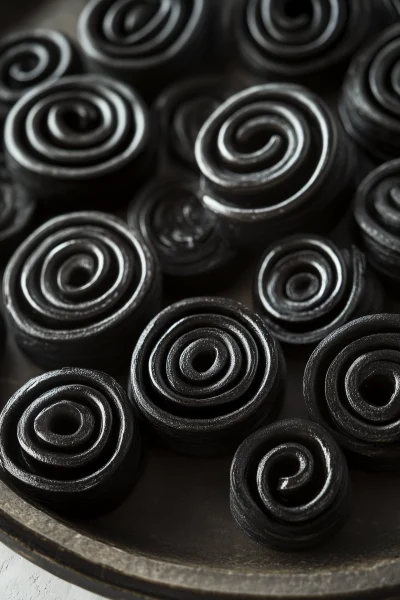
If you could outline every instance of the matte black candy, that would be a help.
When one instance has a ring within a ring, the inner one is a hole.
[[[159,175],[134,198],[128,210],[128,222],[131,227],[139,229],[145,239],[154,249],[158,255],[163,273],[169,277],[178,278],[183,282],[191,283],[199,287],[206,285],[208,290],[213,283],[219,284],[236,276],[232,271],[232,262],[236,254],[221,237],[217,229],[215,216],[204,209],[199,199],[199,180],[190,173],[177,172],[170,176]]]
[[[365,256],[354,246],[349,250],[340,250],[328,239],[313,235],[303,236],[298,235],[289,237],[268,248],[261,260],[256,271],[253,289],[254,304],[257,311],[264,319],[273,334],[282,342],[296,345],[317,343],[338,327],[357,317],[378,312],[381,307],[383,298],[381,287],[371,271],[367,266]]]
[[[30,499],[38,501],[59,512],[88,517],[99,516],[117,507],[126,497],[137,481],[142,454],[142,441],[132,404],[121,387],[109,376],[101,372],[67,368],[57,371],[50,372],[32,379],[16,392],[0,413],[0,455],[5,478],[17,487]]]
[[[232,450],[251,432],[274,418],[280,408],[283,388],[284,362],[279,346],[261,319],[241,304],[230,300],[203,297],[185,300],[172,305],[160,313],[148,326],[140,338],[133,354],[131,369],[131,394],[143,418],[155,434],[166,444],[179,453],[197,455],[215,455]]]
[[[63,33],[48,29],[34,29],[10,34],[0,39],[0,121],[5,118],[9,110],[23,94],[37,85],[51,81],[55,81],[64,76],[81,72],[81,61],[77,51],[71,39]]]
[[[196,159],[202,174],[202,199],[204,206],[218,217],[223,235],[234,243],[245,246],[259,244],[294,232],[331,229],[346,210],[355,185],[356,154],[351,144],[330,110],[319,97],[303,87],[291,84],[267,84],[247,89],[233,96],[219,107],[205,123],[196,141]]]
[[[111,75],[137,87],[146,95],[152,95],[173,79],[202,66],[210,45],[210,31],[212,11],[212,3],[206,0],[99,0],[90,0],[82,11],[78,24],[78,38],[84,53],[87,65],[92,71]]]
[[[3,291],[7,317],[17,342],[33,361],[47,368],[59,368],[63,366],[77,366],[107,370],[123,369],[117,373],[122,375],[136,337],[160,307],[160,271],[153,253],[141,239],[122,221],[108,214],[96,212],[78,212],[58,217],[46,222],[21,244],[8,263],[3,280]]]
[[[246,67],[265,77],[282,77],[294,80],[307,76],[324,73],[336,66],[345,64],[370,34],[374,33],[385,22],[381,17],[386,16],[388,24],[388,17],[379,5],[382,1],[366,0],[233,0],[224,3],[224,27],[226,40],[230,41]]]
[[[216,108],[230,95],[227,83],[220,78],[203,76],[205,77],[195,77],[174,83],[164,90],[158,98],[155,104],[155,108],[158,118],[160,133],[162,135],[167,152],[167,158],[171,158],[184,166],[189,167],[197,172],[197,166],[194,149],[197,136],[203,124]]]
[[[23,189],[10,181],[1,180],[0,176],[0,265],[5,263],[15,249],[25,238],[30,229],[33,227],[33,221],[35,216],[36,204]]]
[[[400,160],[395,160],[384,164],[368,175],[358,188],[354,204],[354,215],[365,252],[370,263],[384,279],[394,294],[398,296],[400,292]]]
[[[344,82],[339,108],[343,123],[347,131],[362,148],[377,161],[382,162],[400,157],[400,92],[399,77],[400,45],[400,21],[385,30],[373,41],[364,47],[353,60]]]
[[[318,424],[299,419],[292,419],[275,423],[254,433],[243,442],[235,454],[231,468],[230,489],[230,503],[232,515],[237,523],[247,534],[258,542],[277,550],[298,551],[318,545],[331,537],[343,526],[350,512],[351,498],[351,488],[347,464],[342,453],[334,440],[326,430]]]
[[[399,470],[400,462],[400,412],[399,405],[400,373],[400,314],[379,314],[360,318],[338,329],[321,342],[312,355],[306,367],[304,378],[304,395],[310,418],[326,427],[358,466],[365,469],[388,470]]]
[[[129,197],[133,186],[141,183],[148,173],[154,143],[147,109],[140,96],[128,86],[110,78],[90,75],[65,77],[57,82],[39,86],[22,97],[11,110],[5,123],[5,148],[7,163],[13,177],[53,211],[61,212],[77,208],[98,207],[102,205],[113,207]]]

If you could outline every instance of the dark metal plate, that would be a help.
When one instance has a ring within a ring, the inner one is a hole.
[[[235,526],[229,511],[229,458],[212,460],[192,459],[176,456],[160,448],[152,448],[144,475],[135,490],[119,509],[106,517],[83,523],[63,521],[26,502],[15,492],[0,481],[0,539],[30,560],[72,582],[107,596],[120,599],[137,597],[194,599],[206,596],[213,598],[386,598],[400,594],[400,478],[395,475],[380,474],[370,475],[353,471],[354,497],[352,517],[347,525],[331,542],[319,549],[298,554],[274,552],[252,542]],[[23,15],[22,0],[13,1],[0,8],[9,21],[0,19],[0,27],[9,27],[10,17],[14,17],[13,27],[38,25],[55,27],[71,33],[75,31],[76,17],[86,0],[60,0],[44,3],[24,1],[31,9]],[[19,386],[41,371],[19,352],[10,339],[0,368],[0,402],[1,406]],[[302,373],[307,355],[302,349],[288,361],[289,378],[283,416],[306,416],[302,395]],[[226,294],[249,304],[251,273],[245,273]],[[343,242],[343,226],[335,237]]]

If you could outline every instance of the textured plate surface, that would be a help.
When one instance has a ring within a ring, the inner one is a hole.
[[[191,459],[176,456],[159,448],[152,448],[144,475],[133,493],[118,510],[108,516],[85,523],[64,522],[27,503],[14,491],[0,482],[0,539],[26,557],[63,578],[101,594],[115,598],[199,598],[205,596],[223,598],[386,598],[400,595],[400,479],[393,475],[369,475],[353,471],[354,499],[351,519],[345,528],[328,544],[317,550],[295,554],[274,552],[252,542],[234,524],[229,511],[229,458],[211,460]],[[25,1],[30,10],[24,13],[22,0],[12,3],[15,13],[13,27],[38,25],[54,27],[74,34],[77,15],[86,0],[57,0],[47,3]],[[27,360],[9,340],[0,371],[0,400],[1,406],[20,385],[42,371]],[[282,416],[305,416],[301,382],[306,356],[304,350],[298,350],[288,362],[289,382]],[[224,294],[249,304],[250,273],[246,273]],[[10,9],[1,5],[0,13],[7,12],[7,21],[0,19],[1,26],[10,26]],[[335,240],[344,241],[340,229]]]

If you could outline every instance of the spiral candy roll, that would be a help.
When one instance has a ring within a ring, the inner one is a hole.
[[[162,270],[165,275],[201,285],[210,286],[214,280],[219,283],[227,279],[229,264],[237,254],[223,241],[217,229],[215,216],[205,210],[199,200],[199,179],[188,173],[177,173],[170,176],[159,176],[136,196],[129,207],[128,222],[132,228],[138,228],[144,238],[155,250],[159,258]]]
[[[283,384],[284,364],[278,344],[260,318],[239,303],[224,299],[203,297],[181,301],[162,311],[149,325],[143,333],[134,351],[131,366],[131,395],[148,427],[166,444],[179,453],[198,455],[213,455],[231,450],[253,430],[273,419],[280,407]]]
[[[5,148],[8,165],[13,177],[56,213],[75,208],[97,207],[101,204],[112,206],[128,197],[133,186],[141,182],[147,174],[153,143],[148,111],[138,94],[123,83],[104,77],[85,75],[64,78],[58,82],[39,86],[22,97],[11,110],[5,124]]]
[[[171,85],[162,92],[155,103],[155,107],[159,123],[159,128],[167,147],[167,158],[171,158],[179,163],[192,169],[197,172],[197,167],[194,150],[196,138],[203,124],[212,113],[230,94],[227,84],[222,82],[221,78],[204,76],[187,79]]]
[[[400,455],[400,420],[399,397],[400,365],[400,317],[396,314],[379,314],[358,319],[340,328],[325,338],[313,353],[307,365],[304,376],[304,395],[310,418],[326,427],[358,466],[365,469],[398,470]]]
[[[400,22],[383,31],[374,41],[363,48],[354,59],[351,64],[344,83],[339,108],[343,123],[347,131],[362,148],[378,162],[382,162],[399,157],[400,150],[400,87],[399,83],[400,57]]]
[[[394,293],[398,295],[398,285],[400,281],[400,160],[395,160],[384,164],[368,175],[358,188],[354,204],[354,215],[358,230],[369,261],[389,286]]]
[[[78,212],[54,218],[40,227],[20,245],[8,263],[3,281],[3,291],[7,317],[18,344],[37,363],[49,368],[72,366],[113,370],[117,367],[122,368],[129,355],[136,337],[159,308],[160,298],[160,276],[158,264],[152,252],[125,223],[108,214],[93,212]]]
[[[319,74],[336,66],[345,64],[370,34],[378,30],[379,25],[390,22],[389,18],[379,5],[380,0],[375,4],[370,0],[305,0],[237,0],[226,3],[224,19],[225,37],[232,42],[245,66],[263,76],[289,78],[293,80]]]
[[[15,33],[13,33],[0,39],[0,122],[4,119],[12,106],[23,94],[35,86],[44,83],[57,80],[64,76],[81,72],[81,62],[77,51],[69,37],[60,32],[46,29],[34,29]]]
[[[382,292],[379,284],[367,267],[364,255],[354,246],[349,250],[340,251],[329,239],[316,236],[291,236],[270,247],[262,258],[256,272],[253,292],[254,302],[257,312],[263,317],[271,331],[279,340],[288,344],[316,344],[338,327],[357,316],[378,312],[382,302]]]
[[[90,70],[111,75],[134,85],[147,95],[152,95],[173,78],[196,66],[201,66],[210,43],[211,2],[204,0],[90,0],[82,11],[78,25],[78,37]]]
[[[257,541],[277,550],[300,550],[314,546],[326,540],[342,527],[350,511],[351,489],[347,465],[343,455],[333,438],[318,424],[299,419],[292,419],[275,423],[254,433],[243,442],[235,454],[231,468],[230,501],[232,515],[239,526],[251,537]]]
[[[196,159],[202,174],[202,199],[204,206],[218,217],[222,234],[234,243],[243,245],[265,243],[265,239],[275,239],[290,233],[314,228],[323,229],[332,228],[347,208],[350,195],[354,186],[356,159],[351,144],[323,101],[303,87],[291,84],[268,84],[244,90],[233,96],[218,108],[205,123],[196,141]]]
[[[96,516],[114,509],[127,495],[136,483],[142,454],[142,446],[139,428],[132,406],[124,391],[109,375],[96,371],[66,368],[61,370],[47,373],[31,380],[18,390],[1,411],[0,418],[0,456],[6,477],[29,498],[36,500],[57,511],[80,516]]]
[[[36,208],[36,204],[23,189],[9,181],[2,181],[0,177],[0,264],[5,262],[23,239],[32,227]]]

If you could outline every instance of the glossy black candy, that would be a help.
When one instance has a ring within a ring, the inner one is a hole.
[[[239,526],[253,539],[274,549],[292,551],[305,549],[320,544],[337,532],[344,524],[350,512],[351,490],[348,469],[344,456],[334,440],[323,427],[309,421],[294,419],[275,423],[254,433],[243,442],[235,454],[231,468],[230,489],[230,503],[232,515]]]
[[[91,71],[111,75],[135,86],[146,95],[152,95],[173,79],[186,73],[203,66],[211,44],[210,33],[212,14],[212,2],[204,0],[90,0],[82,11],[78,24],[78,38],[85,55],[86,63]]]
[[[378,37],[364,47],[353,60],[344,82],[339,108],[343,123],[347,131],[362,148],[377,161],[382,162],[400,157],[400,96],[399,73],[400,47],[400,22],[383,31]]]
[[[247,89],[233,96],[216,110],[201,129],[196,144],[196,159],[202,174],[202,194],[204,206],[218,217],[222,233],[234,243],[244,245],[265,244],[267,240],[276,239],[293,232],[331,229],[347,208],[353,190],[356,165],[356,153],[332,113],[320,98],[303,87],[292,84],[267,84]]]
[[[179,453],[197,455],[214,455],[234,449],[249,433],[273,419],[280,408],[283,383],[284,363],[278,344],[260,318],[242,305],[231,300],[204,297],[185,300],[172,305],[160,313],[148,326],[141,336],[133,354],[131,369],[130,392],[143,418],[154,433],[167,445]]]
[[[202,125],[215,109],[230,95],[228,85],[221,78],[202,76],[183,80],[169,86],[159,96],[155,104],[155,108],[159,124],[159,130],[167,150],[167,159],[172,159],[182,165],[197,171],[197,165],[194,152],[195,142]]]
[[[226,41],[231,40],[232,51],[238,54],[245,67],[270,80],[282,77],[293,81],[307,76],[331,73],[333,67],[345,65],[364,41],[383,24],[391,22],[380,4],[381,0],[285,0],[232,0],[224,3],[224,28]]]
[[[349,250],[339,250],[335,244],[328,239],[313,235],[303,236],[298,235],[286,238],[272,246],[266,251],[259,264],[255,276],[253,291],[254,304],[257,311],[264,319],[273,334],[282,342],[296,345],[317,343],[338,327],[354,318],[379,311],[382,303],[382,289],[371,271],[367,266],[365,256],[354,246]]]
[[[117,373],[122,375],[135,339],[159,308],[160,302],[160,274],[158,264],[153,253],[141,239],[122,221],[108,214],[96,212],[78,212],[54,218],[37,229],[16,251],[8,263],[3,280],[3,291],[7,317],[17,342],[33,361],[48,368],[71,366],[98,368],[106,371],[120,369]]]
[[[67,368],[41,375],[31,380],[16,392],[4,407],[0,415],[0,455],[5,478],[21,490],[28,498],[38,501],[57,511],[78,516],[93,517],[110,511],[122,502],[137,481],[142,454],[142,443],[137,421],[132,404],[119,384],[109,376],[101,372]]]
[[[0,265],[4,264],[16,248],[25,238],[29,231],[33,226],[33,221],[35,216],[36,204],[34,200],[19,186],[9,181],[2,181],[0,176]]]
[[[23,94],[37,85],[51,81],[57,80],[64,76],[81,72],[81,62],[77,51],[69,37],[63,33],[48,29],[34,29],[10,34],[0,39],[0,121],[4,119],[10,109]]]
[[[175,279],[167,285],[175,286],[178,279],[183,283],[194,284],[199,290],[202,286],[209,290],[214,284],[219,285],[234,277],[232,262],[236,254],[222,239],[217,229],[215,216],[204,209],[199,199],[199,179],[190,173],[176,172],[172,175],[159,175],[134,198],[128,210],[128,222],[131,227],[138,228],[145,239],[154,249],[158,255],[163,273],[167,276]]]
[[[398,296],[400,292],[400,160],[395,160],[382,165],[368,175],[358,188],[354,204],[354,214],[361,240],[369,261],[373,267],[377,270],[393,293]]]
[[[148,173],[154,144],[147,108],[138,94],[124,84],[106,77],[83,75],[67,77],[57,82],[39,86],[26,94],[17,102],[8,115],[5,126],[5,148],[7,163],[13,177],[53,211],[58,213],[75,208],[98,207],[102,205],[111,208],[129,198],[135,185],[141,183]]]
[[[338,329],[323,340],[313,353],[306,367],[304,378],[304,395],[310,418],[325,426],[334,436],[338,442],[360,468],[383,470],[399,470],[400,460],[400,410],[399,406],[400,372],[400,316],[396,314],[379,314],[358,319]]]

